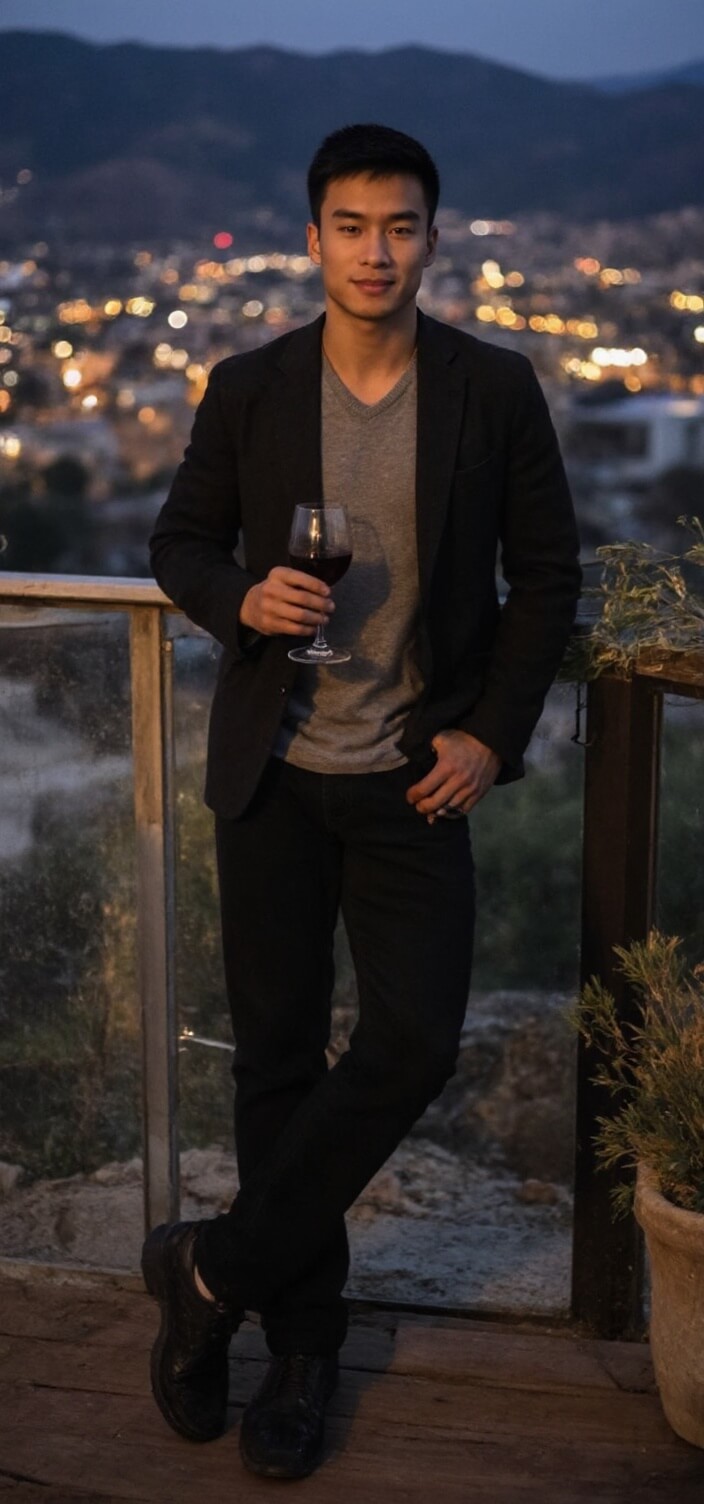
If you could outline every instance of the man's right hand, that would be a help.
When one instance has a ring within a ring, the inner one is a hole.
[[[334,608],[329,586],[302,571],[283,566],[274,566],[264,581],[250,588],[243,600],[239,618],[242,624],[266,635],[281,635],[310,636],[319,624],[326,625]]]

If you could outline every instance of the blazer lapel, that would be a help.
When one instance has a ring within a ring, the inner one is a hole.
[[[322,316],[295,333],[279,358],[279,381],[272,390],[275,407],[273,428],[281,503],[277,506],[276,525],[278,534],[276,551],[285,553],[294,509],[297,503],[322,501],[321,418],[321,337],[324,320]]]
[[[416,485],[416,523],[419,577],[421,600],[427,600],[434,566],[446,516],[454,472],[465,407],[467,376],[456,364],[457,351],[453,341],[446,336],[445,327],[418,312],[418,399]]]

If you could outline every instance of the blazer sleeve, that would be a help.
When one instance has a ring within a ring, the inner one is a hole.
[[[518,767],[543,708],[545,697],[562,661],[576,613],[582,579],[579,557],[579,536],[572,501],[557,440],[545,398],[530,361],[520,356],[525,375],[514,409],[510,432],[504,501],[500,531],[501,571],[510,591],[502,609],[482,693],[471,711],[457,724],[496,751],[510,770]]]
[[[238,659],[248,653],[259,638],[238,621],[243,598],[258,579],[238,564],[232,555],[239,538],[241,520],[235,444],[223,415],[220,368],[213,367],[205,393],[196,412],[189,443],[165,501],[159,513],[149,542],[152,572],[163,591],[198,625],[206,630]]]

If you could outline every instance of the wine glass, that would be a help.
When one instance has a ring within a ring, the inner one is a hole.
[[[351,532],[345,508],[342,504],[317,505],[304,503],[296,505],[289,540],[289,562],[292,567],[322,580],[330,586],[338,582],[350,566],[352,555]],[[330,647],[325,639],[322,624],[318,624],[313,644],[289,651],[288,657],[298,662],[310,664],[334,664],[350,661],[351,655],[347,650]]]

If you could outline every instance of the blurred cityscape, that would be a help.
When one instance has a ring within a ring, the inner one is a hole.
[[[211,366],[224,356],[253,347],[315,317],[322,307],[318,273],[296,244],[244,255],[225,226],[207,242],[184,241],[167,246],[29,242],[0,263],[0,528],[4,569],[146,575],[146,539],[180,457]],[[677,515],[701,511],[704,470],[704,208],[688,207],[647,218],[580,224],[546,211],[498,221],[470,219],[457,209],[440,212],[440,254],[425,279],[420,301],[425,311],[478,336],[525,351],[538,371],[558,429],[579,515],[585,559],[602,543],[624,536],[643,538],[665,549],[681,545]],[[17,173],[17,193],[32,179],[28,168]]]

